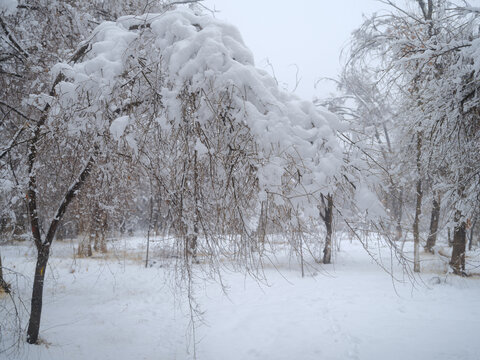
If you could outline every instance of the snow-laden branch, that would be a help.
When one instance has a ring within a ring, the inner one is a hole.
[[[59,106],[66,109],[78,106],[86,118],[95,118],[100,129],[106,120],[110,124],[123,124],[114,127],[116,139],[122,140],[128,128],[135,135],[136,113],[145,115],[152,112],[152,106],[157,107],[156,122],[169,129],[186,126],[185,119],[192,115],[202,134],[209,134],[209,124],[214,120],[219,123],[228,121],[231,126],[224,128],[226,132],[237,127],[245,129],[254,140],[257,153],[253,156],[260,192],[284,194],[286,199],[301,199],[318,203],[319,199],[311,196],[332,187],[334,176],[342,165],[342,152],[334,135],[339,121],[329,112],[315,108],[312,103],[280,90],[275,80],[267,73],[255,67],[253,57],[236,28],[210,16],[198,15],[187,9],[179,9],[164,13],[121,17],[116,23],[106,22],[97,27],[88,43],[84,43],[75,56],[76,64],[57,64],[53,74],[63,73],[66,80],[58,83]],[[102,119],[95,115],[101,112],[105,103],[109,104],[107,111],[122,120]],[[203,149],[200,155],[207,155],[210,150],[197,142],[197,148]],[[228,99],[228,109],[222,109],[224,99]],[[218,134],[203,136],[204,141]],[[132,141],[132,135],[128,138],[130,146],[135,147]],[[87,95],[88,99],[85,107],[81,105]],[[136,104],[134,109],[128,104]]]

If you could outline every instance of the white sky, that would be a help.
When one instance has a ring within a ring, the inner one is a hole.
[[[324,77],[336,77],[340,69],[339,57],[342,49],[349,41],[350,33],[362,23],[362,14],[369,15],[386,6],[375,0],[233,0],[205,0],[203,4],[218,11],[215,16],[236,26],[242,35],[245,43],[253,52],[257,67],[267,70],[271,73],[267,60],[272,64],[277,79],[282,87],[292,91],[296,82],[296,68],[294,64],[298,65],[301,81],[295,93],[306,99],[311,99],[314,95],[325,96],[336,87],[332,83],[322,82],[314,90],[314,84],[317,79]]]

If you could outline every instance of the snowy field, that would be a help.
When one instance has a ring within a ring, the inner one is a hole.
[[[342,242],[341,251],[336,253],[335,265],[307,269],[303,279],[298,264],[286,256],[273,265],[266,265],[264,270],[268,284],[260,283],[251,277],[236,273],[223,272],[223,281],[228,288],[226,296],[218,282],[202,280],[202,274],[194,280],[194,296],[203,315],[196,324],[195,338],[192,337],[189,309],[186,292],[175,290],[172,272],[157,263],[146,269],[143,262],[144,239],[131,239],[116,241],[106,258],[74,259],[73,243],[55,242],[47,276],[39,346],[26,345],[24,341],[0,355],[0,359],[43,359],[47,360],[80,359],[157,359],[164,360],[194,358],[193,343],[196,357],[201,360],[280,359],[366,359],[411,359],[434,360],[461,359],[480,359],[480,278],[461,278],[432,271],[443,267],[428,265],[428,259],[421,265],[427,270],[412,283],[398,268],[395,274],[405,282],[393,282],[392,277],[375,264],[359,243]],[[34,250],[29,243],[2,246],[3,266],[24,275],[7,275],[25,305],[16,300],[25,327],[34,265]],[[15,335],[7,331],[14,326],[9,323],[2,330],[3,347]],[[4,296],[0,301],[2,317],[11,306],[10,299]],[[390,268],[390,260],[387,255],[382,261]]]

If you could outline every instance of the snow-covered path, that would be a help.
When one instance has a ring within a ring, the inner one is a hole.
[[[423,284],[396,283],[394,290],[391,277],[376,266],[359,244],[343,244],[343,251],[337,254],[336,264],[302,278],[298,266],[281,262],[281,274],[268,265],[265,270],[269,286],[263,285],[241,274],[225,273],[223,279],[228,286],[228,297],[224,295],[218,283],[197,281],[194,294],[203,313],[204,324],[198,324],[196,331],[196,355],[199,360],[282,359],[424,359],[478,359],[480,352],[479,332],[480,326],[480,280],[475,278],[464,279],[427,274],[422,275]],[[41,334],[44,344],[39,346],[22,346],[12,354],[0,354],[0,359],[117,359],[188,359],[193,357],[189,327],[190,317],[184,294],[172,290],[170,277],[162,267],[143,268],[140,261],[119,256],[108,259],[71,259],[69,245],[57,243],[57,250],[52,257],[46,288]],[[7,246],[2,249],[4,265],[28,276],[33,273],[32,251],[25,246]],[[28,297],[28,283],[18,278],[23,297]]]

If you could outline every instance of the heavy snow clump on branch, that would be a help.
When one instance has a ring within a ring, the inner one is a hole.
[[[179,139],[174,140],[175,129],[187,128],[184,147],[175,151],[195,154],[195,159],[211,164],[213,159],[224,164],[222,172],[217,169],[215,176],[224,177],[222,186],[228,186],[232,174],[247,168],[254,172],[257,200],[265,200],[269,193],[276,204],[282,205],[286,201],[307,215],[316,216],[320,193],[332,192],[333,180],[342,165],[341,150],[336,141],[335,130],[338,125],[336,118],[326,111],[320,111],[311,103],[279,90],[274,80],[268,73],[255,68],[252,53],[245,45],[237,29],[210,16],[198,15],[187,9],[177,9],[166,13],[122,17],[116,22],[105,22],[97,27],[90,38],[82,44],[83,53],[80,61],[72,65],[61,63],[54,68],[54,75],[63,74],[66,80],[57,85],[58,98],[57,108],[77,108],[82,115],[77,118],[79,127],[94,123],[100,129],[113,129],[113,137],[125,140],[127,145],[136,149],[145,147],[147,128],[154,122],[162,131],[155,141],[179,144]],[[241,154],[243,161],[226,163],[232,154]]]

